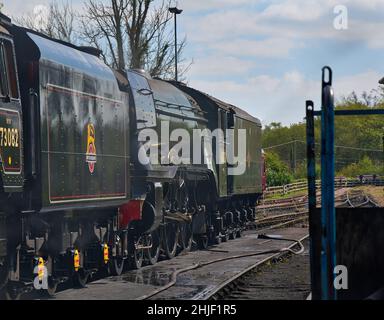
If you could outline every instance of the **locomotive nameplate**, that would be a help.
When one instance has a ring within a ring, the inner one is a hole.
[[[0,153],[1,169],[3,174],[10,175],[19,175],[21,172],[21,144],[20,140],[21,128],[21,123],[20,116],[19,112],[12,110],[4,109],[0,108]]]

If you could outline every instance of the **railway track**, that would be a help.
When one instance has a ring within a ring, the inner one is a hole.
[[[229,299],[234,300],[260,298],[260,294],[261,290],[278,290],[288,292],[288,291],[297,290],[299,295],[305,296],[309,293],[310,287],[309,280],[307,279],[301,281],[289,289],[285,283],[279,283],[275,288],[270,288],[259,280],[260,276],[258,271],[267,261],[261,261],[240,273],[216,288],[216,290],[202,297],[207,300],[220,300]],[[349,207],[353,208],[376,207],[379,205],[368,195],[360,190],[346,190],[346,192],[337,197],[335,203],[336,207]],[[308,217],[307,212],[303,211],[301,212],[273,215],[263,218],[257,220],[262,231],[269,228],[274,228],[281,225],[298,222],[303,220]],[[305,197],[301,197],[280,201],[282,202],[270,201],[266,206],[265,202],[263,208],[268,212],[273,208],[282,204],[282,208],[296,208],[298,203],[304,206]],[[268,261],[277,262],[292,256],[292,252],[277,254],[277,255]],[[303,241],[308,237],[303,237],[299,243],[292,244],[289,248],[302,247],[301,241]],[[308,269],[308,260],[300,263],[306,264]],[[264,222],[268,226],[263,229]],[[274,226],[275,221],[280,222]],[[288,221],[284,222],[285,218]]]
[[[272,215],[268,217],[264,218],[257,219],[255,223],[257,227],[256,228],[257,230],[261,229],[261,230],[267,227],[275,227],[280,225],[281,223],[301,221],[306,219],[307,217],[308,219],[308,211],[300,211],[302,212],[297,212],[281,214],[277,215]]]
[[[260,299],[260,290],[265,290],[272,286],[270,284],[260,283],[259,279],[259,270],[262,270],[269,261],[271,265],[273,265],[289,258],[293,255],[300,254],[304,254],[305,248],[302,242],[308,240],[308,234],[298,241],[292,241],[295,242],[286,249],[291,249],[277,254],[272,257],[256,263],[252,266],[235,276],[216,288],[217,289],[204,297],[205,300],[233,300],[256,299]],[[303,297],[309,294],[310,288],[309,278],[300,288],[296,287],[295,289],[304,292]],[[287,290],[286,285],[280,282],[278,285],[273,285],[273,290],[285,288]],[[289,289],[292,291],[292,285]]]
[[[257,206],[257,210],[259,215],[266,216],[270,214],[270,213],[283,212],[301,211],[307,207],[308,201],[307,196],[300,196],[298,197],[294,197],[285,199],[277,200],[264,200],[261,204]]]
[[[191,265],[173,272],[170,282],[164,286],[150,293],[139,298],[139,300],[156,299],[156,297],[176,285],[178,276],[184,273],[217,263],[238,259],[269,254],[273,254],[273,255],[261,260],[244,270],[214,289],[204,290],[191,298],[194,300],[203,300],[214,299],[221,295],[221,290],[225,291],[227,287],[233,286],[238,280],[259,266],[263,265],[267,262],[276,259],[278,259],[289,254],[301,254],[305,250],[301,242],[309,236],[307,235],[298,241],[294,239],[289,239],[278,237],[270,237],[263,234],[262,233],[267,231],[296,225],[305,221],[308,219],[308,212],[306,211],[292,213],[276,215],[274,215],[267,218],[257,219],[255,223],[258,225],[255,229],[259,234],[259,239],[267,239],[264,241],[289,241],[294,242],[290,246],[283,248],[251,253],[240,255],[236,255],[217,259]],[[295,249],[299,246],[299,250]]]
[[[197,269],[208,267],[212,265],[219,264],[216,268],[220,268],[220,263],[249,258],[254,258],[256,262],[236,273],[236,274],[225,281],[217,285],[208,287],[187,299],[196,300],[204,300],[217,299],[218,297],[222,297],[222,291],[227,292],[228,288],[234,286],[239,279],[261,266],[272,260],[277,260],[289,254],[302,254],[304,251],[304,247],[301,242],[309,236],[306,235],[298,240],[282,237],[278,235],[259,235],[258,239],[263,241],[263,243],[271,242],[267,250],[254,251],[244,254],[226,255],[217,259],[200,262],[174,271],[171,277],[171,281],[166,285],[138,298],[138,300],[157,299],[166,299],[167,295],[167,291],[176,285],[179,276]],[[276,247],[276,242],[279,241],[291,242],[287,247]],[[214,252],[221,252],[217,250],[210,250]],[[262,259],[255,259],[258,255]],[[179,298],[177,295],[172,298]],[[173,289],[177,290],[178,288]]]
[[[260,232],[276,228],[285,227],[299,223],[304,222],[308,219],[308,200],[307,196],[299,196],[290,198],[278,200],[264,200],[257,208],[257,212],[259,216],[255,222],[255,229]]]
[[[263,217],[256,219],[256,221],[248,224],[246,229],[254,230],[259,234],[276,229],[283,228],[287,228],[304,222],[308,220],[307,201],[307,197],[298,197],[279,201],[273,201],[267,205],[259,206],[256,209]],[[170,290],[177,282],[179,276],[185,273],[207,266],[222,262],[249,257],[263,255],[269,252],[255,252],[243,255],[236,255],[203,262],[195,263],[184,268],[176,270],[171,274],[169,283],[147,294],[137,298],[139,300],[155,299],[168,290]],[[287,248],[270,250],[269,251],[274,256],[262,260],[258,265],[262,265],[271,259],[276,259],[290,252],[292,254],[295,247],[295,243]],[[212,295],[204,291],[191,298],[195,300],[205,299],[206,294],[208,299]],[[216,252],[216,249],[208,249],[208,251]],[[253,265],[251,269],[256,268]]]
[[[261,233],[279,228],[286,228],[303,222],[308,219],[307,211],[303,209],[305,206],[300,207],[301,211],[297,212],[298,206],[296,205],[284,207],[284,213],[278,211],[273,215],[271,209],[267,217],[258,218],[254,223],[248,224],[248,230],[254,230],[258,233]],[[159,293],[164,291],[173,286],[176,282],[179,274],[221,261],[221,259],[218,261],[210,261],[203,264],[194,264],[187,267],[186,270],[182,270],[174,273],[171,278],[171,282],[167,284],[167,288],[163,288],[153,294],[154,297]],[[42,296],[35,292],[25,293],[22,297],[22,299],[41,299],[50,298]],[[90,283],[94,283],[98,281],[102,281],[105,279],[105,275],[97,274],[90,281]],[[62,292],[73,289],[70,286],[65,283],[60,286],[58,293]],[[143,296],[142,299],[149,299],[153,295]],[[235,255],[230,259],[241,259]],[[259,253],[253,253],[248,256],[259,255]],[[110,279],[115,277],[106,277]],[[173,260],[168,260],[172,263]],[[194,247],[196,247],[195,243]]]
[[[258,207],[259,218],[253,223],[248,226],[250,230],[247,234],[261,235],[267,232],[276,233],[276,229],[299,225],[305,223],[308,218],[307,205],[306,197],[300,197],[293,199],[286,199],[280,202],[276,201],[265,203]],[[302,251],[302,247],[300,243],[292,241],[284,250],[276,249],[276,242],[274,249],[266,250],[271,255],[264,259],[264,256],[252,261],[258,261],[250,266],[241,270],[220,285],[200,292],[188,299],[224,299],[228,297],[235,298],[230,295],[233,293],[240,299],[242,293],[252,295],[251,289],[243,286],[248,282],[253,283],[249,277],[254,274],[256,270],[270,261],[278,261],[292,255],[292,251]],[[236,254],[236,251],[232,251],[233,255],[227,256],[232,252],[214,248],[206,250],[219,255],[219,258],[215,259],[211,256],[206,260],[199,261],[188,259],[196,262],[184,265],[173,270],[169,275],[169,281],[156,289],[156,290],[134,298],[135,299],[154,299],[167,297],[168,292],[174,292],[176,288],[172,289],[173,285],[179,288],[183,286],[184,280],[180,282],[179,279],[189,278],[191,273],[201,273],[200,268],[206,268],[212,265],[213,269],[221,263],[232,260],[253,259],[252,257],[265,254],[265,252],[256,252],[252,248],[248,253],[242,254]],[[367,195],[362,192],[349,190],[336,198],[336,206],[362,207],[376,206],[375,202]],[[279,239],[266,239],[265,242],[275,242]],[[163,261],[163,268],[168,265],[168,261]],[[187,257],[196,254],[193,252],[183,256]],[[306,235],[299,240],[302,241],[309,237]],[[175,262],[171,259],[171,263],[173,266]],[[152,271],[156,273],[157,267]]]
[[[335,204],[338,207],[365,208],[363,207],[379,207],[379,206],[375,201],[371,199],[371,197],[361,190],[348,190],[345,194],[340,197],[336,199]]]

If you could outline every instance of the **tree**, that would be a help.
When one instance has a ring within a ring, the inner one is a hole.
[[[340,116],[335,118],[335,171],[341,175],[349,175],[364,171],[372,174],[383,168],[383,151],[382,138],[384,133],[384,129],[382,116],[378,115],[371,116],[356,117]],[[293,124],[288,127],[279,125],[278,123],[272,123],[263,130],[262,145],[266,152],[272,152],[276,153],[281,161],[283,161],[293,174],[295,178],[301,178],[306,176],[306,127],[304,123]],[[384,105],[383,85],[377,89],[363,94],[359,96],[355,93],[351,94],[337,103],[336,109],[348,109],[346,110],[363,109],[367,110],[378,108],[382,109]],[[315,119],[316,155],[317,166],[319,166],[321,157],[320,134],[321,123],[319,118]],[[372,161],[372,165],[367,161],[359,163],[365,156]]]
[[[175,60],[172,33],[169,27],[169,23],[172,17],[168,10],[170,3],[164,1],[157,7],[154,6],[154,0],[108,0],[107,2],[99,0],[87,0],[85,7],[86,12],[82,19],[83,39],[90,44],[95,46],[104,52],[104,59],[106,63],[113,67],[121,70],[127,67],[139,69],[146,69],[153,76],[161,76],[167,78],[173,76]],[[179,57],[181,55],[186,43],[185,38],[178,47]],[[187,68],[181,68],[181,75],[185,74]]]
[[[356,177],[360,175],[362,175],[383,174],[383,170],[381,165],[379,164],[375,164],[368,156],[364,156],[361,160],[355,163],[353,163],[343,168],[343,169],[337,174],[341,176],[352,177]]]
[[[69,1],[60,3],[53,1],[48,7],[42,6],[36,6],[34,12],[20,17],[15,17],[14,19],[17,24],[44,34],[50,37],[73,43],[77,42],[76,34],[75,30],[77,15]]]
[[[126,66],[124,44],[126,40],[124,29],[124,17],[129,5],[129,0],[111,0],[109,5],[97,0],[89,0],[86,4],[85,8],[86,12],[81,21],[83,31],[82,36],[83,39],[90,44],[95,46],[103,52],[103,57],[106,63],[122,71]]]
[[[34,13],[14,18],[18,24],[45,34],[51,37],[73,43],[81,43],[93,46],[101,50],[101,54],[106,64],[115,69],[122,70],[127,68],[138,69],[145,69],[154,77],[173,78],[175,57],[174,53],[173,30],[171,22],[172,16],[169,12],[170,0],[163,0],[160,4],[154,5],[160,1],[150,0],[85,0],[84,11],[82,15],[77,14],[69,2],[59,4],[54,0],[48,7],[36,5]],[[183,66],[182,53],[187,41],[183,39],[178,45],[179,69],[179,76],[181,80],[191,65]]]
[[[265,153],[266,165],[267,186],[280,186],[292,182],[293,177],[289,172],[288,168],[280,159],[278,155],[272,152]]]

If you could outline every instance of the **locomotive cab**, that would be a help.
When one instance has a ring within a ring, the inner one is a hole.
[[[22,191],[23,183],[22,156],[22,141],[21,104],[18,85],[16,65],[13,40],[11,36],[5,27],[11,21],[4,16],[0,16],[0,164],[0,169],[1,173],[0,178],[0,187],[1,193],[6,193]]]
[[[6,28],[10,23],[10,19],[5,16],[0,14],[0,288],[6,283],[7,277],[6,261],[7,251],[6,212],[9,199],[8,194],[22,191],[23,187],[22,150],[22,143],[21,104],[18,85],[13,40],[10,34]]]

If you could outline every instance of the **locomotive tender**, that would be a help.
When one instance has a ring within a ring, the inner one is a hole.
[[[86,47],[78,47],[14,25],[8,17],[0,14],[0,278],[0,286],[9,298],[18,298],[20,294],[34,287],[52,295],[60,282],[72,279],[76,285],[84,286],[89,276],[100,270],[120,275],[125,267],[140,268],[143,262],[155,264],[161,255],[171,259],[181,250],[191,250],[193,239],[200,248],[239,236],[244,225],[255,218],[255,205],[263,190],[262,178],[264,167],[261,152],[261,122],[240,109],[179,83],[153,79],[144,72],[135,70],[112,70],[100,60],[98,50]],[[138,139],[141,131],[152,127],[161,136],[162,123],[167,123],[171,129],[182,128],[192,133],[193,129],[246,129],[246,154],[244,174],[236,176],[228,174],[231,164],[215,164],[215,146],[212,154],[203,150],[201,164],[153,164],[141,164],[137,154],[144,143]]]

